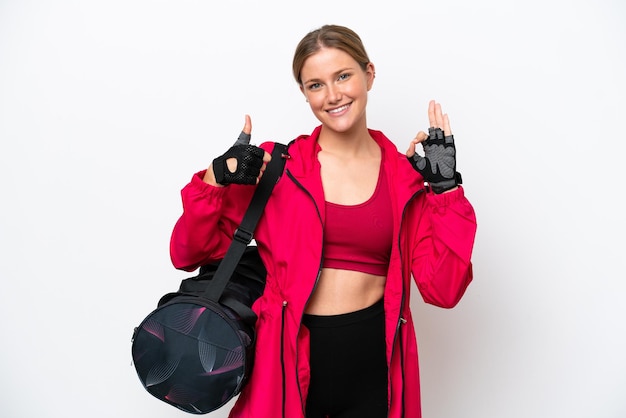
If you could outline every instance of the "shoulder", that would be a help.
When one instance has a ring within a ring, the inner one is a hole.
[[[394,158],[405,157],[403,153],[400,153],[396,145],[380,130],[368,129],[371,136],[378,144],[382,148],[385,153],[386,157],[390,158]]]
[[[399,151],[396,146],[382,131],[369,129],[370,135],[379,145],[383,151],[384,165],[387,173],[392,176],[395,186],[403,190],[415,191],[424,188],[424,183],[423,178],[412,166],[409,162],[405,154]]]
[[[273,149],[275,144],[278,143],[282,144],[288,147],[290,155],[307,156],[316,153],[317,147],[317,141],[321,127],[322,126],[318,126],[309,134],[302,134],[296,137],[289,142],[275,141],[268,141],[261,144],[260,147],[269,153]]]
[[[383,132],[379,130],[369,129],[369,132],[373,139],[376,141],[383,151],[385,160],[388,162],[393,162],[398,165],[397,169],[403,170],[410,169],[413,173],[414,171],[407,159],[405,154],[400,152],[397,147]]]
[[[274,148],[275,144],[280,144],[287,147],[291,149],[305,146],[306,147],[311,148],[311,143],[316,143],[317,136],[314,131],[312,134],[302,134],[288,142],[276,141],[266,141],[260,144],[259,147],[268,152],[271,152]]]

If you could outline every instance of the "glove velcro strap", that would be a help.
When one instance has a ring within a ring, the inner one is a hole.
[[[447,180],[442,182],[438,182],[433,184],[431,182],[430,187],[435,194],[440,194],[446,191],[450,190],[459,185],[462,184],[462,178],[461,173],[455,171],[455,175],[453,179]]]
[[[225,156],[221,156],[216,158],[213,160],[213,170],[215,177],[217,183],[220,184],[224,185],[223,183],[224,181],[226,168],[225,163],[226,158],[223,157]]]

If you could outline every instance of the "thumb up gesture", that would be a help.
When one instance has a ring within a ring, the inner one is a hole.
[[[242,131],[232,147],[220,157],[215,158],[204,176],[204,181],[215,186],[224,186],[231,184],[256,185],[259,181],[265,169],[267,164],[271,160],[271,155],[255,145],[250,145],[252,125],[250,115],[245,115],[245,122]]]

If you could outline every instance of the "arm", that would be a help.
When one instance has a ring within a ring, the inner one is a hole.
[[[456,170],[456,152],[448,115],[443,113],[440,104],[430,100],[428,112],[430,126],[429,133],[419,132],[411,143],[406,155],[414,169],[422,175],[434,193],[428,192],[416,201],[417,209],[411,218],[416,220],[412,226],[414,245],[412,264],[412,272],[418,288],[426,302],[437,306],[451,308],[458,303],[472,279],[472,269],[471,258],[476,230],[476,218],[473,208],[464,195],[464,191],[460,185],[460,176]],[[424,158],[415,152],[418,142],[422,144],[425,153]]]
[[[413,233],[412,272],[418,288],[425,302],[444,308],[452,308],[458,303],[473,278],[471,258],[477,226],[474,209],[466,198],[462,186],[445,194],[425,193],[416,203],[416,211],[411,215],[412,221],[411,229]]]
[[[234,145],[223,155],[215,159],[208,169],[195,174],[181,192],[183,207],[183,213],[176,223],[170,241],[170,255],[173,265],[179,269],[191,271],[208,262],[223,258],[232,240],[234,231],[241,221],[257,184],[270,158],[270,154],[263,149],[249,144],[251,136],[251,118],[247,115],[243,130]]]
[[[192,271],[210,261],[222,258],[225,254],[232,239],[234,232],[241,220],[253,193],[254,187],[235,185],[224,187],[213,186],[206,183],[202,180],[207,172],[201,171],[193,176],[190,182],[182,189],[181,193],[183,212],[174,227],[170,241],[170,256],[174,267],[187,271]]]

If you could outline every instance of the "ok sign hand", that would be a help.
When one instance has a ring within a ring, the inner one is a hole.
[[[416,171],[420,173],[431,188],[437,194],[454,189],[461,183],[460,173],[456,172],[456,152],[448,115],[442,113],[441,105],[432,99],[429,104],[428,114],[430,126],[427,134],[421,130],[411,142],[406,153],[407,158]],[[416,151],[416,146],[419,142],[423,146],[424,156],[419,155]]]

